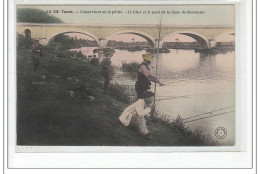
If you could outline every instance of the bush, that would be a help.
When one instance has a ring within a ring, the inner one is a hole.
[[[30,38],[25,37],[19,34],[17,34],[17,49],[31,49],[32,47],[33,40]]]
[[[95,65],[99,65],[99,59],[97,58],[93,58],[90,60],[90,64],[91,63]]]
[[[124,87],[118,84],[111,84],[109,89],[111,96],[112,96],[118,100],[126,103],[129,103],[129,99],[127,95],[125,94]]]
[[[139,63],[135,62],[127,63],[126,62],[122,62],[122,69],[125,73],[126,72],[134,73],[138,71]]]
[[[69,36],[61,34],[60,34],[56,36],[55,36],[51,43],[50,42],[50,46],[55,47],[55,48],[64,50],[65,49],[70,49],[73,44],[73,38],[70,38]]]

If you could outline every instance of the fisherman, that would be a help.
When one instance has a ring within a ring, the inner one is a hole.
[[[154,93],[150,91],[145,91],[143,94],[143,99],[139,99],[124,110],[119,119],[123,125],[128,126],[133,126],[137,127],[140,133],[144,136],[149,139],[154,139],[154,138],[149,132],[147,128],[146,121],[147,120],[149,120],[151,115],[152,109],[153,111],[155,107],[154,100]]]
[[[38,40],[37,40],[33,43],[32,48],[32,56],[34,67],[34,71],[36,71],[38,69],[40,56],[42,56],[42,49],[40,45]]]
[[[108,52],[107,53],[106,52],[104,56],[106,57],[102,60],[101,65],[101,74],[104,78],[104,89],[106,92],[109,88],[109,82],[111,75],[111,67],[112,69],[111,62],[111,58],[113,55],[112,53]]]
[[[147,53],[142,55],[143,61],[139,66],[138,69],[138,73],[137,80],[135,84],[135,91],[136,89],[138,99],[141,98],[142,100],[143,96],[143,93],[148,90],[151,89],[151,81],[160,84],[160,86],[163,86],[164,84],[160,82],[160,80],[155,77],[151,72],[149,66],[153,60],[151,53]]]
[[[93,55],[93,57],[90,61],[91,63],[95,65],[99,65],[99,59],[95,56],[97,55]]]

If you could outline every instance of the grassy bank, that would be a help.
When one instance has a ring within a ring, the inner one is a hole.
[[[65,52],[65,57],[61,58],[56,57],[55,49],[45,48],[44,53],[40,60],[40,65],[38,70],[34,72],[30,49],[17,50],[17,141],[19,145],[84,145],[133,146],[179,146],[184,145],[188,146],[197,145],[208,145],[210,144],[191,132],[184,134],[176,125],[170,126],[165,122],[158,119],[152,122],[148,122],[148,128],[155,138],[155,140],[146,139],[137,132],[137,130],[123,126],[118,119],[123,110],[129,105],[127,98],[116,87],[112,87],[110,92],[103,93],[103,80],[100,74],[100,66],[81,59],[74,59]],[[89,95],[93,96],[94,100],[88,100],[77,92],[82,86],[86,86]]]

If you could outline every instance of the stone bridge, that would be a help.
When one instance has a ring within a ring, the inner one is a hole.
[[[17,33],[24,35],[26,37],[30,37],[34,39],[38,39],[42,45],[48,45],[52,41],[54,37],[60,34],[71,33],[81,33],[87,35],[91,37],[96,41],[99,48],[103,48],[106,47],[108,40],[114,36],[120,34],[134,34],[142,37],[148,41],[154,48],[158,48],[159,34],[159,25],[104,25],[96,24],[98,25],[90,24],[50,24],[28,23],[17,23],[16,29]],[[159,47],[161,48],[164,41],[168,36],[174,33],[178,34],[182,34],[190,37],[196,40],[199,44],[201,49],[208,49],[214,46],[215,39],[219,36],[226,33],[232,34],[236,33],[235,32],[234,26],[200,26],[202,25],[194,26],[187,26],[161,25],[161,39],[159,43]]]

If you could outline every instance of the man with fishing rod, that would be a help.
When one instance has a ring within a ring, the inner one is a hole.
[[[138,69],[138,73],[137,80],[135,84],[135,90],[137,93],[137,97],[138,99],[142,99],[144,96],[143,97],[144,92],[149,90],[150,88],[151,90],[151,81],[155,83],[157,83],[161,86],[165,85],[164,84],[160,82],[160,80],[155,76],[151,73],[149,66],[153,60],[153,57],[151,53],[147,53],[142,55],[143,61],[139,66]]]

